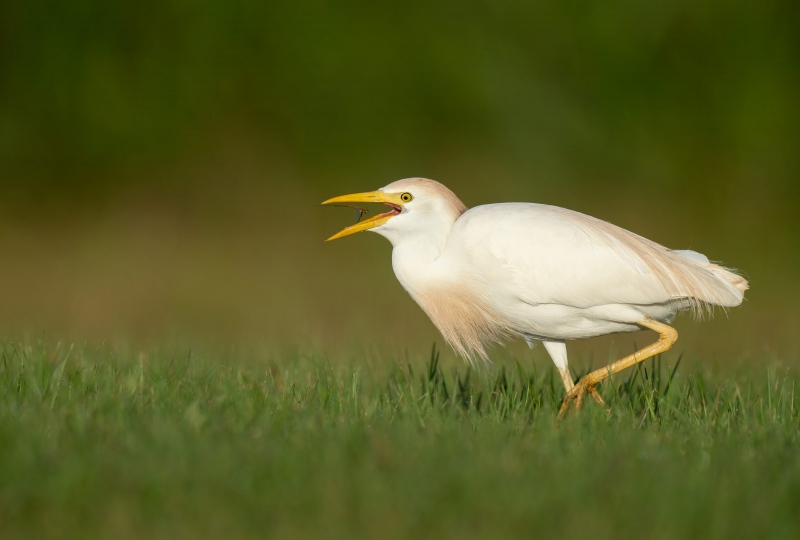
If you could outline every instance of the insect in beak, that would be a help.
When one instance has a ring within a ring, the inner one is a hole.
[[[369,210],[358,206],[347,204],[338,204],[332,206],[339,207],[345,207],[353,209],[354,213],[355,223],[359,223],[365,214],[369,214]]]
[[[368,210],[364,208],[352,205],[344,205],[351,208],[354,210],[354,214],[356,221],[356,223],[360,222],[364,215],[368,214]]]

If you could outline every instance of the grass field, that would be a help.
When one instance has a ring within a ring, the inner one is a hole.
[[[601,391],[614,410],[609,417],[590,401],[582,413],[554,422],[563,389],[548,365],[506,362],[487,372],[440,364],[437,356],[390,360],[374,357],[348,363],[309,357],[275,357],[260,351],[197,352],[181,346],[152,347],[143,351],[127,346],[60,345],[33,341],[4,343],[0,370],[0,538],[434,538],[564,537],[615,538],[799,538],[800,473],[797,374],[764,366],[705,372],[701,364],[675,366],[676,355],[649,363],[603,385]]]

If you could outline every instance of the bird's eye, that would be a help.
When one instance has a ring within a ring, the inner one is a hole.
[[[411,194],[406,192],[407,193],[403,193],[400,195],[400,199],[404,202],[410,202],[413,198]]]

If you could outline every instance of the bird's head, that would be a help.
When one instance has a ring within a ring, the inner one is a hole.
[[[446,187],[438,182],[422,178],[409,178],[394,182],[376,191],[351,194],[332,198],[325,201],[321,204],[366,203],[382,203],[390,207],[389,211],[361,221],[342,230],[327,240],[334,240],[360,231],[371,230],[385,236],[395,245],[401,240],[420,234],[431,234],[441,231],[446,234],[460,215],[466,211],[464,204]]]

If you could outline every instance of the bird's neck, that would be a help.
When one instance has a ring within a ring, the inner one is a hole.
[[[447,234],[438,234],[432,233],[413,238],[408,238],[394,245],[392,253],[392,263],[395,274],[402,286],[414,297],[435,282],[441,273],[441,265],[440,261],[445,251],[447,243]]]
[[[401,215],[389,221],[383,226],[374,230],[388,239],[393,244],[392,261],[394,271],[402,286],[416,299],[419,292],[427,288],[442,275],[442,260],[447,248],[448,240],[452,229],[461,215],[461,211],[445,209],[414,217]]]

